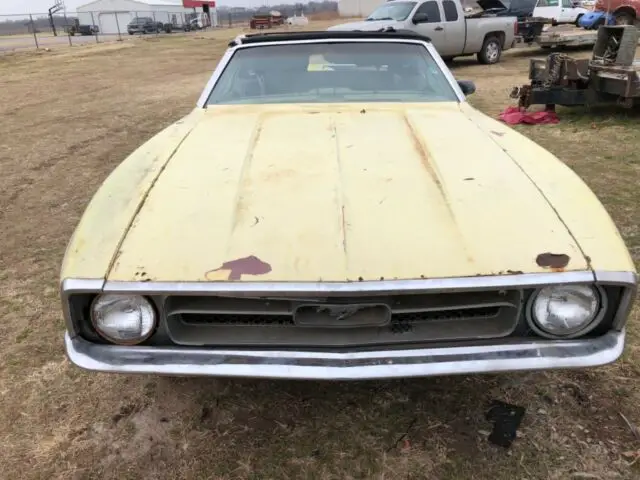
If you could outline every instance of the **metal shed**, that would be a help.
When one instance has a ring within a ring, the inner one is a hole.
[[[217,14],[214,0],[94,0],[93,2],[80,6],[76,9],[79,21],[83,24],[95,25],[99,28],[100,34],[108,35],[115,34],[123,34],[127,32],[127,25],[137,17],[151,17],[155,22],[181,24],[185,22],[187,18],[194,15],[204,16],[208,11],[212,26],[217,26]]]

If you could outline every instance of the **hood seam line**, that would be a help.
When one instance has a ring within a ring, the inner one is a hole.
[[[195,128],[197,123],[195,124],[186,133],[173,150],[158,172],[143,196],[125,229],[115,249],[115,251],[107,268],[104,281],[107,282],[111,274],[117,260],[121,254],[122,247],[135,221],[146,202],[150,194],[164,171],[171,162],[179,149]]]
[[[592,273],[595,282],[597,281],[595,272],[587,255],[582,246],[558,211],[553,204],[548,198],[543,191],[531,177],[523,166],[499,143],[483,128],[470,117],[467,112],[466,112],[461,109],[461,111],[469,121],[490,138],[492,142],[500,148],[522,172],[536,189],[545,200],[545,201],[553,211],[577,246],[587,265],[588,270]]]

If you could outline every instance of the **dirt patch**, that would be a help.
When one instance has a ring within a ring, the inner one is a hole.
[[[127,46],[101,46],[31,55],[11,55],[0,60],[0,235],[0,335],[6,340],[0,352],[0,468],[5,478],[323,478],[552,479],[638,479],[640,460],[631,466],[640,445],[619,413],[636,425],[640,424],[640,332],[637,302],[629,326],[629,343],[623,360],[609,367],[585,371],[347,383],[333,383],[182,379],[91,374],[70,366],[63,355],[63,326],[57,295],[58,270],[66,244],[85,206],[101,182],[122,159],[154,134],[191,110],[228,40],[243,29],[127,42]],[[559,109],[560,125],[517,128],[553,152],[585,179],[611,212],[637,263],[640,258],[640,219],[638,114],[615,109]],[[526,81],[529,58],[544,52],[525,50],[506,54],[503,63],[485,68],[471,59],[455,60],[452,69],[457,78],[474,80],[479,90],[470,100],[492,117],[511,102],[508,97],[511,87]],[[508,452],[488,444],[486,436],[491,426],[483,416],[492,399],[505,400],[528,408],[517,440]]]

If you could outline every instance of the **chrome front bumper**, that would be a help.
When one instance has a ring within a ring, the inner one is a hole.
[[[608,364],[619,358],[624,348],[625,330],[611,332],[595,339],[559,341],[537,341],[504,345],[468,346],[340,353],[298,351],[249,351],[162,347],[131,347],[93,344],[82,339],[64,334],[67,354],[72,363],[84,369],[106,372],[207,376],[346,380],[428,376],[567,368],[583,368]]]

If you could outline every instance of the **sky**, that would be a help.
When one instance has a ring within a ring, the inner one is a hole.
[[[6,15],[36,13],[40,14],[45,13],[56,2],[53,0],[0,0],[0,15]],[[265,2],[265,0],[219,0],[218,4],[226,6],[243,6],[247,7],[258,6],[268,3],[280,3],[282,2],[273,0],[269,2]],[[65,0],[66,8],[68,12],[75,12],[76,7],[92,2],[92,0]]]

